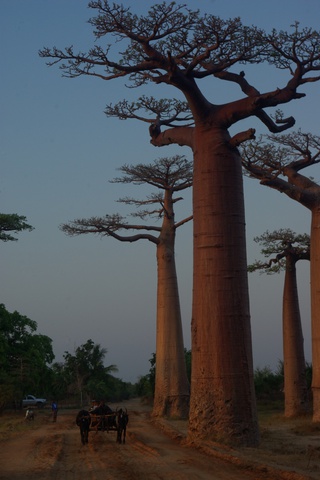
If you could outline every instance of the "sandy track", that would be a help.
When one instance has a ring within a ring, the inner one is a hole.
[[[248,457],[244,459],[222,451],[215,451],[207,445],[201,450],[187,443],[182,426],[183,422],[177,422],[171,430],[169,422],[154,423],[150,418],[149,409],[134,401],[126,403],[129,415],[129,421],[126,445],[118,445],[115,440],[116,432],[90,432],[88,445],[83,446],[80,441],[79,429],[75,424],[76,411],[66,411],[59,412],[57,423],[53,423],[48,413],[38,413],[34,423],[30,422],[21,434],[12,434],[0,443],[0,480],[33,480],[37,478],[44,480],[76,480],[84,478],[88,480],[231,480],[271,480],[280,479],[295,480],[314,477],[295,474],[292,469],[277,471],[266,464],[259,464]]]

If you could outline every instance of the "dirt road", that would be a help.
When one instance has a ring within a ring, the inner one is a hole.
[[[186,431],[186,422],[178,421],[172,423],[164,421],[155,425],[150,418],[150,408],[142,406],[137,400],[127,402],[126,406],[129,414],[129,421],[126,445],[118,445],[115,440],[116,432],[90,432],[88,445],[83,446],[80,441],[79,429],[75,424],[76,411],[65,410],[59,412],[57,423],[53,423],[48,412],[38,412],[34,422],[27,422],[21,416],[22,428],[20,432],[15,431],[15,427],[0,440],[0,480],[33,480],[37,478],[44,480],[161,480],[273,480],[278,479],[294,480],[319,478],[320,469],[313,475],[307,468],[307,460],[305,474],[295,473],[295,468],[282,468],[277,471],[272,463],[268,464],[265,456],[262,464],[253,452],[248,451],[249,455],[237,455],[227,449],[215,449],[206,445],[202,451],[187,443],[185,435]]]

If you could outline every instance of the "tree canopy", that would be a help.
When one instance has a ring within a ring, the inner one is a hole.
[[[306,27],[302,29],[297,21],[293,26],[291,32],[273,30],[269,33],[257,27],[243,25],[240,18],[229,19],[225,20],[210,14],[201,15],[198,10],[193,11],[184,5],[173,2],[165,2],[151,6],[146,15],[135,15],[129,7],[104,0],[89,1],[89,7],[98,13],[88,21],[93,26],[96,43],[87,53],[81,51],[76,52],[72,45],[64,49],[46,47],[39,51],[41,57],[52,58],[48,65],[59,64],[64,76],[72,78],[87,75],[106,80],[127,77],[132,86],[140,86],[150,82],[158,84],[162,83],[175,86],[185,93],[189,107],[196,122],[212,109],[211,105],[200,92],[195,81],[210,77],[235,83],[251,101],[240,100],[229,105],[230,113],[224,122],[226,127],[244,118],[255,115],[274,133],[290,128],[294,123],[294,119],[290,117],[286,119],[278,116],[275,122],[263,109],[276,106],[295,98],[302,98],[305,94],[296,92],[299,86],[319,80],[317,73],[320,69],[319,32]],[[279,69],[288,71],[291,77],[287,85],[274,91],[261,94],[245,77],[245,71],[231,72],[231,68],[237,65],[257,64],[267,62]],[[170,113],[164,124],[168,126],[179,117]],[[121,43],[123,45],[120,56],[114,49]],[[158,127],[162,124],[157,111],[155,115]],[[112,43],[103,44],[110,37]]]
[[[260,180],[261,184],[277,190],[312,210],[315,204],[319,202],[320,197],[318,184],[314,179],[303,174],[302,170],[318,165],[320,161],[320,136],[307,132],[303,132],[299,130],[287,134],[277,135],[263,135],[257,140],[246,143],[241,146],[242,161],[245,173],[251,177]]]
[[[155,224],[138,223],[129,223],[125,217],[117,213],[108,214],[103,217],[92,217],[88,219],[76,219],[60,226],[61,230],[70,236],[93,233],[103,236],[111,236],[119,241],[133,242],[144,239],[158,245],[160,241],[161,233],[163,226],[156,224],[156,220],[162,220],[166,217],[171,219],[173,231],[192,219],[192,215],[175,223],[174,218],[173,205],[182,200],[182,197],[174,197],[174,194],[192,186],[192,163],[183,156],[177,155],[169,158],[165,157],[156,160],[150,164],[124,165],[118,169],[123,175],[112,180],[113,183],[141,185],[146,184],[156,188],[161,191],[154,192],[143,199],[124,197],[120,198],[118,202],[138,208],[129,215],[143,221],[149,218],[155,219]],[[136,230],[136,234],[126,236],[118,232],[122,231],[128,232]],[[169,193],[170,203],[167,199]]]
[[[117,367],[114,365],[104,366],[104,361],[107,350],[89,339],[87,342],[76,348],[74,354],[67,352],[64,353],[63,376],[68,386],[68,389],[79,392],[81,405],[84,400],[83,394],[85,394],[86,402],[90,398],[98,397],[103,398],[111,395],[108,391],[108,382],[107,380],[111,373],[117,371]]]
[[[258,270],[262,273],[272,274],[285,270],[287,265],[287,259],[289,256],[293,258],[295,262],[299,260],[310,260],[310,236],[307,234],[297,234],[287,227],[287,229],[282,229],[271,232],[268,231],[261,235],[254,238],[254,241],[261,245],[261,254],[265,257],[266,261],[257,260],[252,264],[248,266],[248,271],[251,272]]]
[[[26,223],[26,216],[20,216],[16,214],[0,214],[0,240],[5,242],[10,241],[15,241],[19,240],[9,233],[10,232],[18,233],[25,230],[31,231],[35,228]]]
[[[16,311],[10,313],[3,304],[0,304],[0,406],[3,407],[10,401],[20,401],[23,395],[31,392],[37,392],[47,387],[46,383],[49,373],[49,364],[54,360],[54,354],[52,348],[52,340],[47,336],[36,333],[37,329],[37,323]]]

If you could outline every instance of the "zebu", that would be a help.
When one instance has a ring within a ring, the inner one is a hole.
[[[35,420],[34,419],[34,412],[33,410],[29,408],[29,409],[26,410],[26,412],[25,419],[31,421]]]
[[[123,411],[121,408],[116,412],[117,416],[117,442],[121,444],[121,443],[125,444],[126,436],[126,429],[128,422],[128,417],[127,410]]]
[[[76,419],[76,424],[79,426],[80,430],[81,441],[84,446],[87,442],[88,444],[88,439],[91,421],[90,413],[86,410],[82,410],[78,412]]]

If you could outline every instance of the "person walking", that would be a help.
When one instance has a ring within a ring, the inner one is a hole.
[[[58,407],[57,403],[55,401],[53,402],[52,403],[52,408],[53,418],[53,422],[56,422],[57,419]]]

